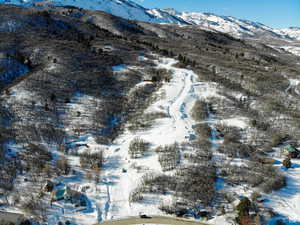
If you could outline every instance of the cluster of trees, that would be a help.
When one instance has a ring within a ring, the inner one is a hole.
[[[168,115],[167,114],[163,112],[153,113],[145,113],[142,112],[134,114],[137,116],[134,120],[133,117],[129,122],[127,127],[130,131],[134,132],[139,131],[143,131],[152,128],[155,123],[155,120],[158,119],[168,117]]]
[[[68,159],[63,156],[61,158],[56,161],[56,165],[55,166],[57,169],[59,174],[58,175],[60,174],[67,175],[70,173],[71,167],[69,163]]]
[[[48,151],[44,146],[40,145],[33,144],[29,144],[25,150],[21,151],[22,169],[27,172],[40,173],[47,169],[51,162],[53,158],[51,152]]]
[[[159,156],[158,160],[161,166],[163,171],[167,171],[175,169],[180,162],[180,150],[181,148],[179,144],[177,143],[173,143],[175,144],[164,146],[159,146],[156,150],[156,151],[159,155]]]
[[[24,197],[20,203],[20,207],[27,215],[31,215],[41,220],[42,221],[46,221],[46,219],[48,215],[48,206],[45,202],[41,200],[40,196],[39,196],[35,194],[31,193],[24,196]]]
[[[196,164],[200,164],[208,162],[212,160],[213,154],[211,150],[211,142],[207,139],[198,139],[192,143],[187,147],[191,147],[193,150],[193,152],[189,153],[187,152],[183,154],[183,157],[189,161],[191,163]]]
[[[208,115],[208,109],[209,111],[207,104],[207,102],[202,100],[197,100],[194,105],[192,109],[192,115],[193,119],[195,119],[197,121],[202,121],[206,119]]]
[[[197,64],[198,63],[194,60],[192,60],[189,58],[180,54],[178,55],[178,59],[180,63],[179,67],[180,66],[181,67],[192,66],[190,67],[195,67]]]
[[[89,169],[98,170],[102,168],[104,161],[104,155],[102,149],[101,151],[90,153],[92,152],[86,152],[82,153],[79,155],[80,159],[80,163],[81,167],[85,169]]]
[[[238,215],[236,219],[237,222],[242,225],[246,225],[253,224],[253,219],[251,218],[249,212],[250,214],[251,205],[252,205],[250,200],[248,199],[250,198],[244,197],[237,206],[236,209],[238,211]]]
[[[138,40],[134,40],[139,44],[145,45],[151,48],[151,50],[152,50],[159,53],[164,56],[170,57],[174,57],[175,55],[175,54],[171,49],[167,49],[163,48],[158,45],[153,43],[153,41],[146,41],[143,39],[144,40],[136,39]]]
[[[145,174],[142,178],[140,184],[138,188],[132,192],[132,199],[138,199],[144,193],[154,193],[165,194],[169,192],[173,192],[175,197],[185,199],[192,205],[197,205],[202,204],[206,206],[210,205],[216,194],[215,186],[216,174],[216,170],[213,164],[207,163],[203,163],[202,165],[198,165],[188,166],[177,169],[175,175],[172,176],[163,174]]]
[[[128,99],[126,105],[131,108],[126,109],[126,111],[128,111],[127,121],[128,119],[128,128],[132,131],[142,130],[148,127],[147,121],[144,121],[140,119],[143,115],[145,109],[156,99],[156,95],[154,95],[155,91],[158,90],[159,86],[152,83],[149,83],[135,88],[128,93]],[[150,125],[151,127],[151,122]]]
[[[130,143],[129,147],[128,152],[130,156],[130,157],[134,159],[143,157],[149,148],[150,143],[142,139],[137,137],[138,138],[134,138]]]
[[[264,163],[254,162],[250,161],[247,166],[240,166],[224,165],[222,169],[221,168],[221,173],[224,178],[229,185],[238,185],[242,183],[246,183],[251,187],[257,187],[262,191],[268,193],[274,190],[278,190],[286,185],[286,180],[285,176],[278,171],[273,165],[263,164]]]
[[[183,198],[187,199],[192,202],[197,202],[206,206],[210,205],[212,201],[215,197],[216,192],[215,188],[216,174],[216,169],[213,164],[208,162],[209,163],[204,163],[200,165],[189,166],[182,168],[177,171],[176,175],[178,179],[176,190],[176,195]]]
[[[150,71],[146,71],[151,75],[151,81],[154,82],[170,82],[171,78],[172,78],[172,74],[169,70],[162,68],[152,68],[150,69],[148,70]]]
[[[212,129],[211,128],[208,124],[203,122],[204,123],[199,123],[194,126],[194,129],[197,135],[198,140],[208,140],[211,136]]]

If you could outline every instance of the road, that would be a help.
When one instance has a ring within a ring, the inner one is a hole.
[[[154,217],[150,219],[133,218],[123,219],[124,220],[107,221],[103,223],[99,224],[100,225],[126,225],[145,224],[149,224],[153,225],[155,224],[174,225],[203,225],[205,224],[195,221],[191,221],[177,218],[161,217]]]

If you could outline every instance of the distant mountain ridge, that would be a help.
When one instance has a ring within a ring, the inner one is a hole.
[[[49,0],[45,1],[37,0],[0,0],[0,3],[20,5],[23,6],[31,6],[37,4],[53,4],[59,6],[63,6],[67,5],[90,10],[99,10],[127,19],[144,21],[154,23],[162,23],[183,24],[187,24],[185,21],[162,10],[158,9],[147,9],[132,1],[128,0],[66,0]]]
[[[300,27],[293,27],[285,29],[275,29],[261,23],[244,20],[229,16],[220,16],[210,13],[199,13],[179,12],[171,8],[167,9],[148,9],[130,0],[50,0],[46,1],[36,0],[0,0],[0,3],[21,5],[24,6],[31,6],[35,4],[42,4],[42,3],[58,5],[62,6],[69,5],[81,8],[93,10],[101,10],[120,17],[133,20],[145,21],[152,23],[166,23],[184,25],[198,25],[203,29],[226,33],[238,38],[255,37],[267,36],[289,40],[300,40]]]

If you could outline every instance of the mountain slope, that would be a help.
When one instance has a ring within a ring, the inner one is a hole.
[[[296,35],[292,35],[292,31],[286,32],[283,30],[276,30],[272,28],[260,23],[247,20],[238,19],[234,17],[230,16],[220,16],[210,13],[190,13],[186,12],[180,13],[172,9],[166,9],[165,11],[171,14],[180,18],[189,23],[201,26],[201,27],[209,30],[221,32],[226,33],[239,38],[259,36],[268,34],[269,35],[281,38],[291,39],[300,37]]]
[[[237,213],[232,203],[244,196],[250,196],[254,190],[262,194],[284,186],[279,162],[283,157],[276,158],[275,166],[264,165],[263,161],[273,147],[288,139],[292,143],[300,140],[299,123],[299,81],[300,67],[298,58],[283,51],[277,51],[262,44],[233,38],[222,33],[206,31],[196,26],[182,26],[131,21],[102,12],[68,7],[22,7],[0,4],[0,76],[13,73],[10,80],[0,90],[0,155],[7,160],[0,161],[0,180],[6,177],[6,197],[13,200],[12,204],[4,203],[2,209],[28,212],[27,202],[39,202],[33,215],[42,216],[48,225],[56,225],[60,221],[69,221],[75,225],[90,225],[113,219],[136,215],[140,213],[161,215],[183,213],[194,218],[206,211],[218,221],[208,221],[217,225],[226,225],[234,222]],[[64,201],[50,202],[52,196],[48,192],[40,196],[40,189],[48,180],[54,183],[56,190],[66,187],[83,194],[83,203]],[[259,204],[259,215],[268,218],[265,213],[265,205]],[[218,211],[223,205],[227,214],[221,217]],[[271,208],[281,213],[273,199]],[[17,72],[11,69],[15,64],[19,65]],[[297,212],[291,203],[290,212]],[[299,195],[297,191],[293,202],[297,201]],[[295,189],[287,182],[289,189]]]
[[[96,1],[92,0],[55,0],[49,1],[27,0],[0,0],[0,3],[21,5],[24,6],[31,6],[37,4],[53,4],[59,6],[68,5],[91,10],[101,10],[114,15],[128,19],[144,21],[154,23],[166,23],[183,24],[187,23],[181,19],[167,13],[162,10],[158,9],[147,9],[129,0],[100,0]]]
[[[167,23],[185,25],[198,25],[202,29],[226,33],[238,38],[277,38],[285,40],[300,40],[300,28],[291,28],[279,30],[274,29],[258,22],[254,22],[240,19],[230,16],[220,16],[209,13],[198,13],[178,12],[173,9],[148,9],[130,0],[100,0],[96,1],[92,0],[49,0],[45,1],[37,0],[0,0],[0,3],[21,5],[22,6],[27,6],[47,4],[53,4],[59,6],[64,6],[68,5],[91,10],[100,10],[126,19],[144,21],[154,23]]]
[[[278,31],[291,37],[295,39],[300,40],[300,27],[290,27],[290,28],[278,30]]]

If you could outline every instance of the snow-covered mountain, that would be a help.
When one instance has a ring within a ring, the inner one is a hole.
[[[300,27],[289,27],[291,28],[283,29],[282,29],[278,31],[289,36],[295,39],[300,40]]]
[[[45,1],[37,0],[0,0],[0,3],[21,5],[24,6],[31,6],[37,4],[45,4],[64,5],[68,5],[86,9],[93,10],[101,10],[120,17],[133,20],[137,20],[149,22],[154,23],[165,23],[182,24],[186,24],[186,22],[180,18],[179,18],[168,13],[163,10],[157,9],[147,9],[132,1],[128,0],[49,0]]]
[[[228,16],[219,16],[214,14],[208,13],[187,13],[183,13],[177,14],[177,17],[181,18],[186,21],[190,23],[195,24],[207,29],[227,33],[233,36],[237,37],[256,36],[260,34],[264,34],[266,33],[280,37],[288,37],[283,33],[277,32],[272,28],[260,23],[251,21],[238,19],[234,17]]]
[[[127,19],[143,21],[154,23],[167,23],[184,25],[191,24],[200,26],[201,29],[226,33],[238,38],[245,38],[249,37],[251,38],[270,37],[288,40],[300,40],[300,28],[294,27],[280,30],[272,28],[258,22],[254,22],[240,19],[230,16],[220,16],[210,13],[198,13],[178,12],[173,9],[148,9],[130,0],[43,0],[0,0],[0,3],[21,5],[26,6],[37,4],[69,5],[81,8],[93,10],[101,10],[117,16],[119,16]]]
[[[238,38],[249,37],[258,37],[263,35],[267,35],[275,37],[293,40],[293,39],[300,40],[300,28],[295,27],[286,29],[278,30],[275,29],[258,22],[254,22],[247,20],[238,19],[234,17],[230,16],[220,16],[210,13],[193,13],[185,12],[181,13],[173,9],[164,9],[164,11],[185,21],[191,24],[198,25],[204,29],[226,33]]]

